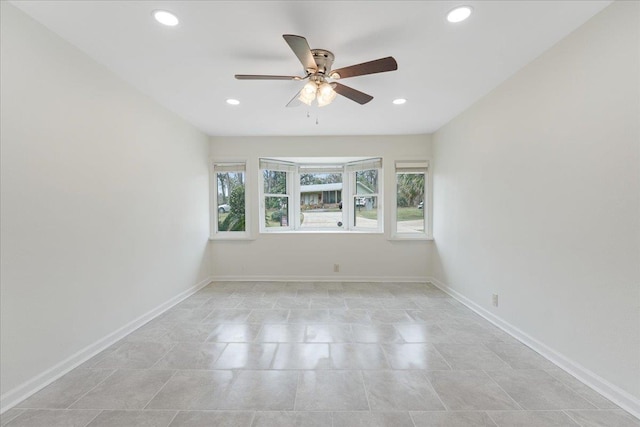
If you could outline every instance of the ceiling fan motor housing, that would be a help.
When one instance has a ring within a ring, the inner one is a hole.
[[[327,50],[321,49],[312,49],[311,52],[313,56],[315,62],[317,66],[317,71],[310,70],[312,74],[316,74],[314,73],[325,75],[330,71],[335,58],[333,53]]]

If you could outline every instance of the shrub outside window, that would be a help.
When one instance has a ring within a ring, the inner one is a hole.
[[[274,161],[260,158],[261,188],[260,214],[261,220],[261,228],[267,228],[273,230],[287,230],[291,229],[291,199],[292,176],[296,166],[290,163]]]
[[[213,186],[212,203],[213,207],[212,218],[212,226],[213,236],[239,237],[246,234],[247,230],[246,200],[245,193],[245,170],[246,168],[244,163],[213,163]]]

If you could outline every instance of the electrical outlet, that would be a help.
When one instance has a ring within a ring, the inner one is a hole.
[[[492,294],[492,304],[494,307],[498,307],[498,294]]]
[[[340,271],[340,265],[338,264],[334,264],[333,271],[337,273],[338,272]]]

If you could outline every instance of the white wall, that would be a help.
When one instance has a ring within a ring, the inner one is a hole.
[[[407,136],[281,137],[215,137],[211,139],[211,159],[244,159],[248,160],[247,187],[248,209],[252,212],[258,211],[258,158],[266,157],[383,157],[385,210],[384,215],[385,234],[325,233],[258,234],[258,218],[255,214],[251,220],[254,239],[249,241],[213,241],[211,245],[214,277],[222,279],[252,278],[317,280],[396,279],[400,280],[425,279],[429,274],[427,261],[433,244],[427,241],[393,241],[388,239],[391,225],[389,201],[395,188],[394,161],[399,160],[429,159],[431,155],[430,135],[413,135]],[[340,273],[334,273],[332,266],[340,263]]]
[[[456,291],[592,374],[591,380],[608,382],[640,414],[640,71],[639,2],[616,2],[511,78],[434,135],[434,235],[437,253],[433,259],[434,277]],[[490,303],[492,293],[499,293],[500,308],[493,308]]]
[[[207,278],[210,272],[208,245],[208,137],[131,88],[107,70],[3,0],[1,28],[1,344],[3,406],[48,378],[46,374],[30,384],[34,378],[100,339]]]

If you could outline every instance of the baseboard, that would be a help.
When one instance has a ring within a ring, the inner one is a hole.
[[[423,283],[429,281],[429,278],[425,276],[419,277],[408,276],[394,277],[368,276],[341,276],[337,274],[333,276],[213,276],[211,281],[218,282],[249,281],[272,282],[270,281],[287,282],[374,282],[418,282]]]
[[[498,316],[479,305],[437,279],[431,277],[427,280],[473,311],[516,339],[534,350],[559,367],[572,375],[582,382],[636,417],[640,419],[640,400],[579,364],[544,344]]]
[[[42,389],[70,371],[88,360],[156,317],[190,296],[210,283],[213,279],[207,278],[139,317],[117,330],[82,349],[56,365],[0,396],[0,414],[6,411]]]

